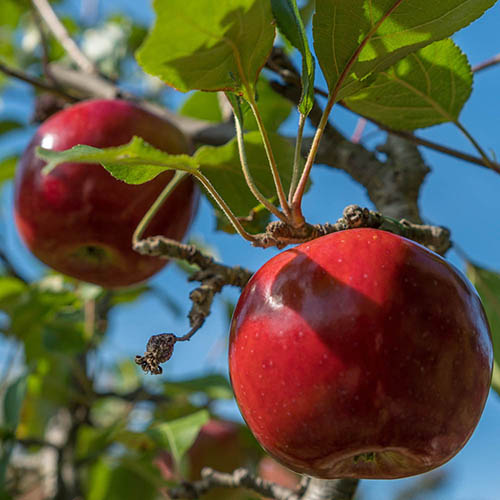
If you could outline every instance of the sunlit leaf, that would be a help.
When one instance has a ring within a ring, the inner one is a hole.
[[[412,130],[458,119],[460,113],[472,90],[472,74],[466,57],[450,38],[427,46],[401,60],[394,66],[377,74],[375,82],[355,95],[345,100],[346,105],[354,111],[394,129]]]
[[[185,91],[196,89],[212,91],[219,90],[228,90],[241,91],[248,86],[252,87],[271,50],[274,38],[274,28],[270,3],[262,0],[220,0],[213,2],[194,0],[155,0],[156,23],[136,55],[138,62],[146,72],[158,77],[178,90]]]
[[[433,42],[447,37],[456,31],[466,26],[494,4],[496,0],[444,0],[431,3],[427,2],[424,9],[421,0],[352,0],[348,2],[341,0],[316,0],[316,12],[313,19],[313,32],[316,54],[330,91],[336,93],[336,100],[344,98],[357,92],[366,84],[363,80],[373,73],[384,70],[409,54],[418,50]]]
[[[197,169],[197,163],[189,155],[175,155],[169,154],[155,148],[135,135],[130,142],[121,146],[102,149],[83,145],[78,145],[66,151],[56,151],[37,147],[37,155],[47,162],[43,172],[48,173],[58,165],[65,162],[94,163],[100,163],[116,178],[130,184],[139,184],[149,181],[164,171],[175,169],[191,172]]]

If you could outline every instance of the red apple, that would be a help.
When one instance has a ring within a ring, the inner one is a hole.
[[[129,285],[146,279],[165,266],[166,260],[139,255],[131,249],[132,234],[143,216],[173,175],[167,172],[142,185],[129,185],[114,178],[100,165],[69,163],[59,165],[48,175],[41,174],[44,162],[35,156],[35,147],[40,146],[48,149],[63,150],[82,144],[98,147],[108,147],[126,144],[135,134],[156,147],[173,154],[189,153],[190,143],[175,126],[129,102],[117,100],[93,100],[77,104],[55,114],[40,126],[20,161],[15,178],[15,219],[20,235],[30,250],[43,262],[54,269],[73,277],[111,288]],[[179,185],[153,219],[144,236],[160,235],[179,240],[183,238],[193,218],[197,206],[198,190],[190,177]]]
[[[187,453],[188,470],[187,479],[193,481],[201,479],[201,471],[203,467],[210,467],[221,472],[232,472],[239,467],[250,466],[255,454],[248,447],[242,434],[242,426],[230,421],[220,420],[210,420],[201,428],[200,432],[192,446]],[[242,500],[248,498],[248,493],[243,489],[236,490],[232,489],[216,488],[203,495],[203,500]],[[176,473],[171,455],[167,452],[161,452],[155,461],[164,478],[168,480],[180,480],[180,475]]]
[[[270,454],[292,470],[321,478],[398,478],[425,472],[445,463],[461,449],[470,437],[480,417],[488,394],[492,368],[492,344],[487,321],[478,296],[471,284],[444,259],[412,241],[381,230],[358,229],[331,234],[288,250],[271,259],[249,281],[238,302],[232,322],[229,353],[230,376],[237,401],[243,416],[258,441]]]

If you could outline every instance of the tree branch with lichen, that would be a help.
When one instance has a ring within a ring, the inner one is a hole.
[[[188,333],[179,337],[172,333],[163,333],[152,336],[148,342],[145,354],[136,356],[135,361],[144,371],[153,374],[162,374],[161,364],[169,360],[173,353],[175,343],[181,341],[189,341],[202,326],[210,313],[214,297],[227,285],[243,288],[252,276],[252,272],[239,266],[231,267],[217,262],[210,256],[205,255],[193,245],[188,245],[160,236],[155,236],[135,242],[134,249],[143,255],[183,260],[200,268],[188,280],[202,283],[189,294],[192,306],[188,316],[191,328]],[[303,225],[299,230],[280,221],[270,222],[266,232],[258,235],[256,246],[282,248],[290,244],[302,243],[334,232],[365,227],[382,229],[416,241],[443,255],[450,246],[449,231],[444,227],[415,224],[403,219],[399,221],[358,205],[349,205],[344,209],[342,217],[334,224]]]
[[[202,471],[202,479],[198,481],[184,482],[178,487],[170,489],[168,494],[171,499],[196,499],[214,488],[244,488],[249,489],[267,498],[278,500],[349,500],[353,497],[359,481],[355,479],[324,480],[315,478],[308,478],[295,491],[265,480],[243,468],[236,469],[233,473],[223,473],[205,467]]]

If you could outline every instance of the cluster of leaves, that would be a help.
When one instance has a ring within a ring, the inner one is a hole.
[[[65,161],[87,161],[92,157],[99,161],[117,178],[130,183],[143,183],[167,169],[183,170],[198,178],[206,176],[220,196],[225,200],[236,217],[243,218],[262,210],[262,205],[250,192],[240,164],[237,145],[247,148],[248,169],[259,191],[269,200],[276,201],[273,180],[265,159],[270,157],[269,148],[279,160],[277,170],[286,190],[290,182],[294,155],[292,145],[275,136],[277,128],[290,111],[276,96],[268,96],[269,90],[261,73],[275,41],[275,20],[287,46],[296,46],[302,57],[302,95],[298,108],[300,115],[307,116],[314,105],[315,57],[326,81],[328,99],[323,118],[327,119],[332,106],[339,101],[362,116],[393,129],[412,130],[451,121],[467,136],[485,159],[489,161],[484,152],[459,121],[459,115],[472,90],[472,73],[467,58],[448,36],[470,23],[494,4],[496,0],[481,0],[471,5],[459,0],[430,4],[423,10],[417,0],[403,2],[391,0],[368,2],[362,0],[346,3],[322,0],[316,2],[312,26],[314,56],[310,49],[302,17],[295,1],[287,0],[267,2],[252,0],[220,2],[215,6],[195,1],[158,1],[154,3],[157,21],[137,53],[137,60],[146,72],[160,78],[168,85],[184,92],[197,90],[182,109],[190,113],[199,106],[194,116],[212,120],[221,119],[215,96],[206,92],[224,91],[232,103],[237,119],[243,121],[247,132],[241,144],[235,139],[227,145],[200,149],[192,159],[163,153],[135,139],[127,146],[99,151],[82,147],[63,153],[39,152],[53,166]],[[239,116],[239,104],[253,112],[258,123],[259,138],[254,122]],[[266,146],[266,133],[270,134],[270,148]],[[315,152],[311,151],[308,161],[313,162]],[[221,205],[209,196],[216,209]],[[219,228],[228,229],[228,224],[219,224]],[[261,217],[261,230],[267,220]]]
[[[2,388],[2,406],[0,462],[0,483],[5,489],[2,498],[10,498],[7,492],[22,491],[26,484],[22,481],[16,485],[15,466],[20,464],[19,451],[24,449],[36,454],[48,447],[60,454],[71,452],[70,465],[76,467],[80,479],[87,478],[84,482],[85,499],[131,498],[140,492],[143,498],[157,498],[159,489],[172,484],[163,479],[153,460],[161,450],[169,450],[180,470],[184,455],[195,439],[201,426],[210,418],[210,409],[215,401],[233,398],[227,378],[216,374],[194,379],[178,381],[154,381],[146,387],[134,363],[130,359],[96,371],[89,368],[107,331],[106,316],[114,307],[128,303],[147,291],[147,287],[112,293],[93,285],[75,284],[57,275],[51,275],[31,284],[12,276],[0,277],[0,308],[3,312],[1,331],[15,346],[23,346],[24,362],[20,366],[18,355],[12,358],[9,373],[5,373]],[[94,308],[95,321],[89,323],[89,306]],[[102,386],[105,379],[111,380],[105,392]],[[9,467],[14,449],[19,453]],[[142,412],[142,424],[138,422],[137,412]],[[57,438],[57,430],[62,433],[63,441]],[[69,419],[66,429],[63,421]]]
[[[62,468],[73,468],[77,475],[74,486],[89,500],[138,498],[151,499],[158,498],[159,490],[172,485],[172,480],[166,480],[154,463],[159,452],[169,450],[178,469],[187,471],[186,452],[194,441],[201,427],[212,416],[212,407],[217,401],[232,399],[232,392],[226,376],[215,374],[184,380],[145,380],[133,360],[118,360],[103,367],[97,362],[102,343],[108,334],[108,315],[147,294],[156,293],[148,285],[111,293],[93,285],[78,283],[53,273],[30,283],[11,268],[11,251],[3,246],[2,255],[6,263],[0,270],[0,340],[3,352],[0,391],[0,498],[6,500],[30,493],[35,498],[45,498],[44,487],[56,486],[61,499],[71,495],[70,484],[62,476]],[[133,51],[141,44],[147,29],[124,14],[114,14],[92,28],[79,26],[74,16],[68,15],[60,18],[70,34],[77,36],[100,70],[110,78],[132,80],[139,74],[145,96],[152,100],[162,101],[166,88],[145,77],[131,64]],[[63,48],[54,37],[47,37],[47,54],[43,54],[39,28],[30,1],[4,0],[1,7],[0,36],[0,64],[36,77],[44,73],[43,57],[56,64],[71,65]],[[0,117],[0,181],[4,195],[9,194],[22,143],[11,139],[32,131],[26,120],[2,113]],[[273,101],[269,88],[262,86],[262,99],[269,101],[268,125],[276,129],[289,113],[290,105],[283,99],[279,105]],[[184,105],[183,114],[207,113],[215,105],[210,98],[200,106],[194,97]],[[0,71],[0,99],[7,98],[21,86]],[[245,439],[257,456],[261,453],[246,429],[242,426]],[[24,95],[38,96],[37,88],[21,87]],[[101,42],[114,37],[109,51]],[[206,151],[204,163],[210,164],[210,151]],[[216,114],[202,119],[223,120]],[[229,164],[233,153],[228,145]]]

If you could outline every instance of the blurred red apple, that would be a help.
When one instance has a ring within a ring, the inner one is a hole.
[[[114,178],[100,165],[69,163],[59,165],[48,175],[41,174],[44,162],[35,156],[35,147],[40,146],[48,149],[63,150],[82,144],[103,148],[125,144],[136,134],[155,147],[174,154],[189,153],[191,144],[173,124],[152,114],[129,102],[118,100],[92,100],[77,104],[55,114],[41,125],[22,157],[18,166],[15,182],[15,219],[20,235],[33,254],[51,268],[73,277],[111,288],[130,285],[144,280],[160,270],[167,262],[162,259],[142,256],[133,251],[131,245],[132,234],[143,216],[172,177],[174,172],[167,172],[142,185],[129,185]],[[152,220],[144,236],[161,235],[178,240],[182,239],[190,225],[197,207],[198,191],[192,179],[188,178],[177,187]]]
[[[380,230],[356,229],[327,235],[279,254],[266,263],[250,280],[239,299],[232,321],[229,354],[230,375],[236,398],[243,416],[258,441],[272,456],[294,471],[322,478],[398,478],[426,472],[446,462],[464,446],[478,422],[488,395],[492,370],[492,343],[487,321],[477,293],[465,277],[438,255],[407,239]]]
[[[301,479],[299,475],[288,469],[269,456],[265,456],[259,461],[257,472],[261,478],[287,488],[294,491],[299,485]]]
[[[250,449],[244,438],[242,426],[234,422],[222,420],[210,420],[201,428],[200,432],[192,446],[187,453],[187,460],[188,472],[185,479],[192,481],[201,479],[201,470],[205,467],[210,467],[218,471],[232,473],[236,468],[248,466],[255,460],[255,451]],[[216,488],[203,495],[203,500],[243,500],[253,496],[249,492],[242,489],[234,489]],[[174,480],[181,480],[180,474],[175,469],[172,457],[168,452],[164,451],[159,454],[155,462],[165,479]]]

